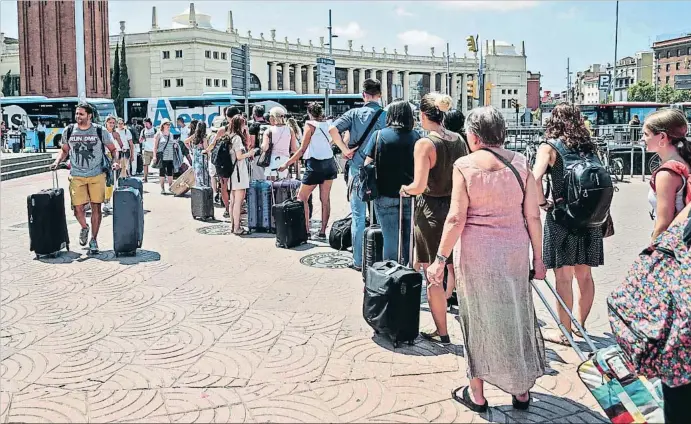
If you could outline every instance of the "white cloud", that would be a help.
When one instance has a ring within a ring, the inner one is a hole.
[[[357,22],[351,21],[344,27],[335,26],[333,29],[334,34],[336,34],[340,37],[350,39],[357,39],[364,38],[367,32],[363,30]]]
[[[539,2],[534,0],[510,1],[466,0],[464,1],[441,1],[437,3],[446,8],[470,10],[485,10],[498,11],[502,12],[536,7]]]
[[[399,6],[395,10],[396,15],[400,17],[410,17],[415,15],[404,8]]]
[[[398,39],[407,45],[411,46],[430,47],[443,46],[446,42],[440,37],[421,30],[410,30],[405,32],[398,34]]]

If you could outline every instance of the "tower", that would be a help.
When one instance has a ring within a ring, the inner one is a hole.
[[[43,95],[49,97],[77,97],[77,79],[75,21],[75,1],[66,1],[45,2],[23,1],[17,2],[20,52],[20,70],[22,90],[22,95]],[[108,2],[104,0],[84,0],[84,31],[86,90],[87,97],[110,97],[110,58],[108,20]]]

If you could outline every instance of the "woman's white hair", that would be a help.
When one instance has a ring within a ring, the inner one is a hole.
[[[283,125],[285,124],[285,120],[286,110],[281,107],[277,106],[273,108],[272,108],[269,113],[271,119],[273,119],[275,124],[278,125]]]

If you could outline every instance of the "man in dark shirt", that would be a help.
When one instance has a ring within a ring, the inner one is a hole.
[[[351,109],[337,119],[329,129],[333,141],[340,149],[344,157],[350,159],[349,171],[349,181],[355,179],[364,163],[366,154],[360,147],[365,144],[372,133],[386,127],[386,112],[382,110],[368,135],[366,132],[369,125],[381,109],[381,83],[375,79],[366,79],[363,84],[363,91],[362,95],[365,103],[363,107]],[[367,204],[358,197],[358,194],[351,185],[350,202],[352,217],[353,255],[353,269],[360,270],[362,266],[362,243],[365,226]],[[347,147],[340,135],[347,131],[349,135],[349,141]]]
[[[260,147],[261,141],[260,143],[261,138],[259,138],[261,126],[268,126],[269,124],[264,118],[265,108],[260,105],[256,105],[253,109],[253,120],[249,126],[249,135],[250,137],[249,144],[256,147]]]

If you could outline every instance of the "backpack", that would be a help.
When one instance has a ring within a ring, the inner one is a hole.
[[[607,299],[610,324],[617,343],[635,366],[638,373],[650,378],[657,377],[667,386],[676,387],[691,383],[691,219],[687,219],[672,226],[657,238],[652,246],[642,252],[631,268],[623,284],[613,291]]]
[[[656,191],[655,180],[658,173],[662,170],[666,170],[678,175],[682,177],[686,190],[684,205],[688,205],[691,201],[691,178],[687,167],[682,163],[678,161],[674,160],[670,160],[661,165],[652,175],[650,184],[653,190]]]
[[[547,142],[560,156],[563,163],[563,188],[562,193],[553,193],[554,207],[551,212],[555,222],[574,232],[603,226],[607,221],[612,200],[615,189],[610,174],[594,152],[580,152],[573,149],[568,149],[562,140],[552,140]]]
[[[211,159],[213,164],[227,173],[232,173],[236,164],[231,152],[232,148],[232,140],[227,128],[226,127],[226,132],[216,141],[216,145],[212,153]]]

